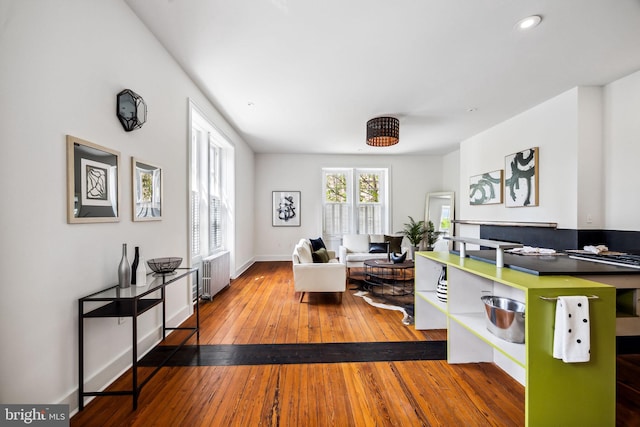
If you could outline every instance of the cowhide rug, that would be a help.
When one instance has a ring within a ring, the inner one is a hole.
[[[414,295],[411,293],[404,295],[395,295],[397,288],[395,291],[391,288],[386,286],[381,290],[379,286],[375,288],[375,292],[371,292],[368,285],[362,280],[350,279],[350,291],[355,291],[353,295],[361,298],[369,304],[375,307],[388,310],[400,311],[403,315],[402,322],[405,326],[414,324]]]

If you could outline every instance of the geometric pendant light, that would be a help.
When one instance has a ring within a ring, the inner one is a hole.
[[[399,140],[399,120],[393,117],[388,117],[379,117],[371,119],[367,123],[367,144],[371,146],[384,147],[391,146],[397,144]]]

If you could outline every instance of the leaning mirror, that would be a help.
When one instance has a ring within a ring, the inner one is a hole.
[[[454,192],[434,192],[427,194],[425,212],[425,222],[431,221],[434,225],[435,231],[440,233],[439,241],[444,237],[454,235]],[[436,243],[435,248],[449,249],[449,242],[445,241],[447,243]]]

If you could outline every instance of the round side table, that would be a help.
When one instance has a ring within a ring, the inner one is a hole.
[[[385,293],[398,296],[411,294],[414,290],[414,262],[410,260],[402,263],[394,263],[390,261],[376,259],[364,260],[364,280],[372,294],[381,294]]]

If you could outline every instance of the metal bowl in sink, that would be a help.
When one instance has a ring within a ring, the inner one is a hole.
[[[524,343],[525,339],[525,304],[515,300],[503,297],[486,295],[481,297],[485,307],[486,321],[487,329],[493,334],[506,341],[516,343]]]

